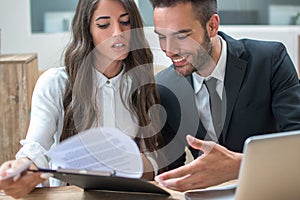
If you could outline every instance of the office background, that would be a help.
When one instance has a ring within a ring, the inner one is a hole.
[[[62,62],[61,55],[70,37],[68,29],[78,0],[10,0],[0,0],[0,18],[1,40],[0,53],[4,54],[11,53],[38,53],[38,65],[39,69],[62,66]],[[225,32],[236,38],[240,38],[247,37],[255,39],[272,40],[280,41],[284,43],[298,71],[299,57],[300,14],[300,0],[218,0],[221,19],[221,25],[220,30]],[[142,15],[146,26],[145,31],[152,46],[155,57],[155,64],[161,66],[168,66],[170,62],[159,49],[157,37],[153,32],[152,7],[148,0],[135,0],[142,11]]]

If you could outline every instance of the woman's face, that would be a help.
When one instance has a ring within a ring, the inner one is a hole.
[[[93,40],[96,49],[95,49],[97,57],[100,60],[106,59],[111,62],[116,61],[124,60],[128,56],[130,41],[130,30],[131,28],[129,14],[125,9],[123,5],[117,0],[99,0],[98,4],[92,16],[90,24],[90,30]]]

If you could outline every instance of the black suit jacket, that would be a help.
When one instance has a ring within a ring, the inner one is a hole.
[[[222,133],[221,143],[230,150],[237,152],[242,152],[244,141],[250,136],[292,130],[300,129],[300,86],[298,77],[294,66],[283,44],[277,42],[257,41],[248,39],[236,40],[219,31],[219,35],[227,42],[227,59],[225,77],[225,88],[227,103],[227,109],[225,121]],[[195,93],[193,89],[192,76],[183,77],[178,75],[172,66],[157,74],[156,78],[161,99],[161,103],[164,107],[167,115],[165,125],[162,131],[166,146],[164,147],[168,160],[169,170],[185,164],[185,156],[184,149],[187,144],[184,137],[188,134],[196,136],[197,138],[204,139],[206,135],[206,131],[203,126],[199,117],[195,102]],[[193,156],[197,157],[199,152],[191,149]]]

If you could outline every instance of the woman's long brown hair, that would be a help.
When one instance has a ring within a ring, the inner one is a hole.
[[[95,122],[101,117],[94,98],[92,88],[94,88],[93,81],[94,72],[91,53],[95,49],[90,31],[90,21],[95,8],[99,0],[79,0],[72,23],[72,38],[65,52],[65,62],[66,70],[69,80],[66,86],[65,94],[63,99],[64,111],[64,124],[62,134],[60,139],[61,141],[84,130],[91,128]],[[125,65],[125,75],[122,80],[124,82],[130,78],[133,83],[127,88],[123,83],[120,91],[123,98],[123,102],[134,116],[138,119],[140,130],[136,138],[142,151],[147,151],[151,152],[157,150],[162,143],[159,132],[156,129],[155,125],[147,129],[142,129],[155,121],[159,121],[159,116],[152,116],[149,112],[150,108],[159,102],[159,97],[156,86],[154,83],[153,60],[153,55],[145,38],[143,28],[142,19],[133,0],[118,0],[122,3],[129,14],[132,31],[131,36],[131,50],[124,61]]]

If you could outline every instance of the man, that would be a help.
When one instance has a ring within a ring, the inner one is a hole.
[[[238,178],[238,173],[241,161],[244,141],[249,137],[253,135],[300,129],[300,85],[295,68],[284,46],[278,42],[255,41],[247,39],[236,40],[219,31],[220,19],[217,13],[217,0],[151,0],[154,10],[154,20],[155,32],[158,34],[161,48],[174,64],[157,75],[157,81],[161,97],[161,102],[165,109],[167,116],[165,125],[162,131],[166,144],[165,149],[168,162],[169,171],[161,174],[154,179],[164,186],[179,191],[203,188]],[[185,158],[184,147],[189,145],[195,160],[184,166]],[[209,83],[211,79],[215,81],[213,88]]]

